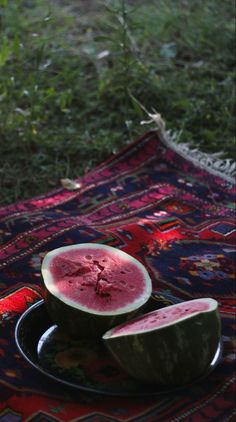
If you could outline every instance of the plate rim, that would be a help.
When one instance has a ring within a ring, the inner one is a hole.
[[[166,394],[176,393],[196,384],[208,376],[218,365],[222,359],[223,349],[223,342],[221,337],[214,357],[205,373],[195,379],[190,383],[175,387],[170,388],[162,386],[158,386],[158,384],[153,384],[143,383],[140,380],[140,386],[142,386],[149,391],[127,391],[125,392],[111,391],[95,388],[72,382],[70,382],[58,376],[54,375],[45,369],[44,369],[39,360],[36,362],[25,353],[20,341],[20,331],[22,326],[29,315],[36,309],[45,306],[45,300],[41,299],[33,304],[22,313],[15,326],[14,335],[17,348],[23,358],[33,367],[38,371],[55,382],[61,385],[65,385],[70,388],[90,393],[109,396],[140,397],[162,396]],[[164,297],[164,293],[160,292],[160,295]],[[183,301],[176,297],[179,302]],[[51,327],[56,324],[52,323]],[[174,300],[175,297],[171,295]]]

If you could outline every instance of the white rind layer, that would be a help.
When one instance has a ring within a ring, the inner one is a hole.
[[[169,323],[165,323],[159,326],[157,325],[149,329],[143,329],[139,330],[135,329],[134,331],[125,333],[125,332],[116,332],[119,327],[123,327],[127,324],[131,324],[139,319],[143,318],[141,317],[137,317],[126,323],[123,323],[113,328],[108,331],[103,335],[103,339],[113,338],[117,337],[130,336],[134,335],[153,331],[160,330],[180,322],[191,318],[199,314],[209,313],[218,309],[218,302],[211,298],[198,298],[200,299],[195,299],[168,306],[168,307],[153,311],[143,315],[143,317],[156,313],[162,309],[165,310],[170,309],[177,308],[184,304],[188,307],[188,304],[199,302],[204,303],[209,303],[209,308],[204,310],[196,311],[192,313],[185,316],[179,317]]]
[[[72,307],[92,314],[101,315],[113,315],[113,316],[127,313],[140,307],[146,303],[150,296],[152,292],[152,282],[150,276],[145,268],[138,260],[134,258],[130,255],[125,252],[110,246],[106,245],[99,244],[93,243],[82,243],[79,244],[61,247],[53,250],[47,253],[44,258],[42,264],[41,270],[44,281],[45,286],[49,292],[60,300],[64,303]],[[143,275],[146,285],[145,291],[136,300],[125,306],[120,307],[113,311],[104,311],[94,310],[89,307],[83,306],[77,301],[73,301],[63,294],[57,289],[56,284],[51,273],[49,269],[51,261],[57,256],[61,253],[67,252],[71,250],[82,249],[86,248],[93,249],[99,249],[110,252],[117,255],[122,259],[128,262],[132,262],[139,268]]]

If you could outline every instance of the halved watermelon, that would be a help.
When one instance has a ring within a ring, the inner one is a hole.
[[[221,323],[216,300],[209,298],[201,298],[180,303],[150,312],[118,326],[110,330],[103,335],[104,342],[121,367],[134,377],[144,381],[156,382],[162,385],[181,385],[190,381],[201,375],[209,366],[216,353],[221,334]]]
[[[74,336],[97,336],[101,335],[110,328],[128,319],[147,302],[151,294],[152,288],[151,280],[147,271],[141,263],[126,253],[113,247],[100,244],[85,243],[62,247],[47,253],[42,264],[42,273],[46,290],[46,296],[45,303],[53,321]]]

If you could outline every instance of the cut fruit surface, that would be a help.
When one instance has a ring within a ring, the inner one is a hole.
[[[146,303],[151,294],[152,286],[151,280],[147,271],[143,265],[136,259],[124,252],[115,248],[105,245],[87,243],[62,247],[49,252],[45,257],[42,264],[42,273],[47,294],[46,303],[50,314],[58,324],[69,326],[65,321],[68,317],[72,317],[68,315],[69,309],[73,310],[73,318],[78,310],[78,316],[82,317],[84,322],[85,315],[94,315],[94,324],[97,325],[95,317],[99,325],[102,317],[107,317],[107,323],[109,323],[104,329],[103,334],[106,329],[122,321],[122,320],[116,320],[116,316],[124,316],[123,320],[127,319],[131,313],[137,310]],[[81,330],[81,323],[77,329]],[[59,305],[64,305],[61,309]]]
[[[64,301],[72,306],[78,307],[78,303],[81,308],[88,308],[90,312],[113,313],[117,311],[125,311],[129,308],[131,303],[135,306],[143,303],[149,296],[151,292],[151,287],[147,280],[149,277],[144,267],[136,260],[127,254],[121,251],[107,246],[90,244],[86,246],[79,245],[61,248],[49,253],[45,259],[42,269],[46,286],[50,292],[61,298],[64,297]]]
[[[200,300],[185,302],[175,305],[170,306],[166,309],[164,308],[151,312],[125,324],[114,328],[110,334],[112,336],[116,336],[124,334],[131,334],[139,332],[143,332],[157,328],[166,326],[172,323],[176,324],[178,321],[188,317],[199,312],[206,311],[210,310],[213,305],[214,308],[214,302],[211,303],[212,299],[202,299]]]

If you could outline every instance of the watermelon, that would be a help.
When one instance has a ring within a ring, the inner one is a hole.
[[[217,301],[210,298],[200,298],[168,306],[145,314],[109,330],[102,336],[107,347],[115,359],[125,371],[139,380],[158,383],[163,386],[176,386],[185,384],[204,374],[214,358],[219,344],[221,333],[221,325]]]
[[[144,266],[137,260],[123,251],[107,245],[84,243],[57,248],[47,253],[42,261],[42,274],[46,290],[45,303],[50,316],[55,323],[73,337],[79,337],[84,336],[89,337],[100,336],[111,327],[128,320],[148,301],[152,290],[152,284],[148,273]]]

